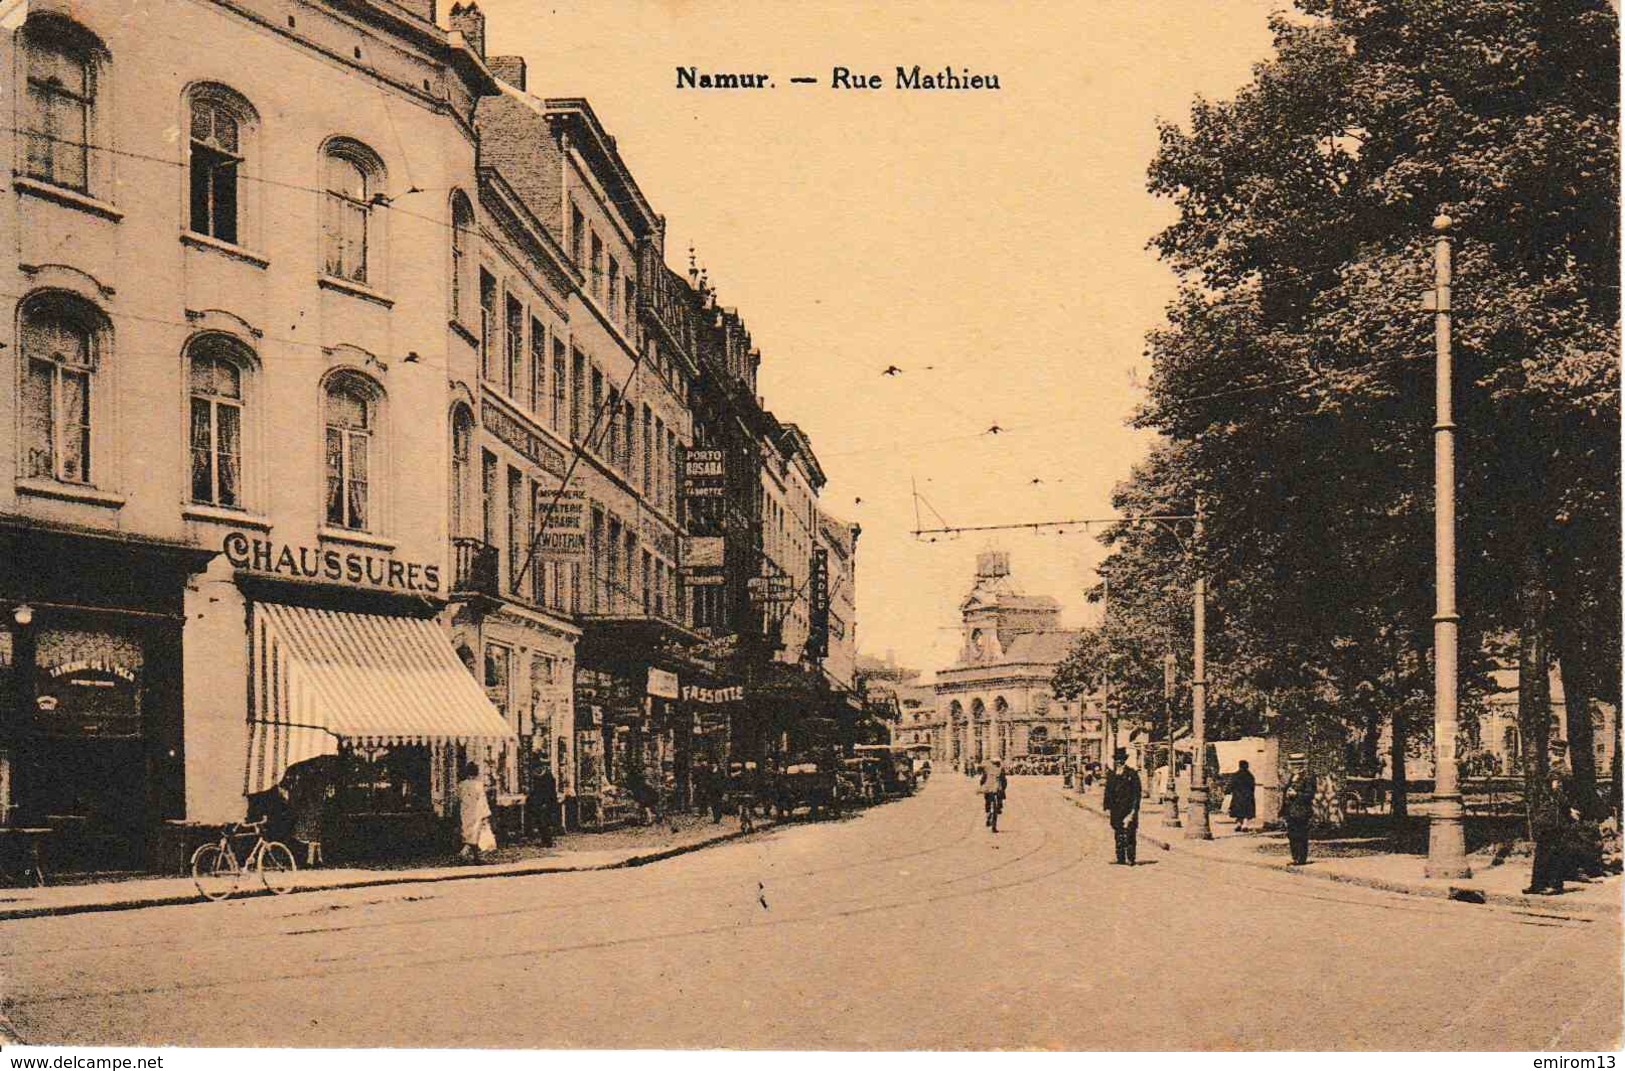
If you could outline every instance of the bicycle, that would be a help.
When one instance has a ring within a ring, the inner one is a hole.
[[[223,829],[218,842],[200,846],[191,856],[191,874],[200,894],[207,900],[220,901],[233,895],[251,869],[257,874],[267,890],[279,896],[294,889],[297,863],[290,849],[280,842],[267,840],[263,831],[266,822],[262,821],[236,823]],[[232,840],[243,840],[254,837],[254,845],[240,861],[232,845]]]
[[[985,794],[984,799],[986,811],[986,819],[985,823],[994,833],[998,833],[998,820],[1003,806],[1004,798],[1003,793]]]

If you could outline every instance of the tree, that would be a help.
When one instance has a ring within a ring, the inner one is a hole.
[[[1163,434],[1177,471],[1141,470],[1119,494],[1127,502],[1173,472],[1185,494],[1203,493],[1211,520],[1200,554],[1223,618],[1231,687],[1284,697],[1283,711],[1334,710],[1372,751],[1382,718],[1391,718],[1398,767],[1407,730],[1426,733],[1432,605],[1432,325],[1417,298],[1431,283],[1431,219],[1448,213],[1456,239],[1460,537],[1465,695],[1484,690],[1485,635],[1516,630],[1531,671],[1549,635],[1579,710],[1594,696],[1616,697],[1619,674],[1618,39],[1614,13],[1602,0],[1459,0],[1300,0],[1295,15],[1274,17],[1275,51],[1231,102],[1196,101],[1187,126],[1164,124],[1148,188],[1173,201],[1179,216],[1151,244],[1182,280],[1165,327],[1151,333],[1152,388],[1136,422]],[[1104,568],[1113,588],[1158,582],[1168,567],[1128,541]],[[1576,746],[1576,777],[1592,778]]]

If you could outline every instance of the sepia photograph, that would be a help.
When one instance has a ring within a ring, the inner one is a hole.
[[[1607,0],[0,0],[11,195],[0,198],[0,375],[0,749],[0,1048],[8,1067],[172,1071],[210,1063],[429,1068],[450,1057],[598,1067],[606,1050],[714,1070],[739,1057],[941,1066],[953,1054],[1175,1053],[1227,1067],[1309,1053],[1482,1054],[1475,1065],[1608,1071],[1623,1046],[1621,807],[1620,10]]]

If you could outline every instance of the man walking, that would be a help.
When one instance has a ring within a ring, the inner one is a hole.
[[[1114,835],[1116,856],[1115,865],[1135,866],[1136,856],[1137,829],[1142,792],[1141,780],[1137,771],[1127,765],[1128,751],[1124,748],[1117,748],[1113,755],[1114,767],[1105,775],[1104,802],[1107,809]]]
[[[985,816],[985,823],[993,833],[998,833],[998,818],[1004,802],[1008,781],[1002,770],[1000,760],[992,759],[987,762],[982,771],[979,791],[984,798]]]
[[[532,755],[532,770],[530,788],[526,802],[526,818],[533,832],[539,839],[543,847],[552,847],[554,823],[559,809],[558,785],[546,753],[539,752]]]
[[[1282,816],[1286,827],[1291,855],[1291,866],[1302,866],[1308,864],[1310,823],[1312,819],[1316,786],[1315,779],[1308,767],[1307,754],[1299,752],[1289,756],[1290,777],[1283,789]]]

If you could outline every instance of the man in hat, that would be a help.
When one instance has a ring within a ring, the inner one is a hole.
[[[1135,866],[1137,829],[1142,792],[1140,776],[1136,770],[1127,765],[1128,750],[1120,747],[1113,752],[1113,768],[1105,775],[1104,800],[1114,834],[1116,856],[1115,865]]]
[[[984,764],[978,791],[984,798],[985,823],[993,833],[998,833],[998,818],[1004,802],[1008,781],[999,759],[990,759]]]
[[[1547,773],[1531,797],[1529,808],[1530,828],[1534,843],[1531,884],[1524,892],[1535,895],[1556,895],[1565,892],[1565,879],[1571,866],[1568,849],[1574,817],[1572,791],[1564,765],[1566,745],[1562,739],[1549,740],[1549,764]]]
[[[1290,775],[1283,789],[1282,817],[1286,828],[1291,854],[1291,865],[1301,866],[1308,864],[1309,846],[1309,829],[1312,818],[1316,788],[1315,778],[1309,771],[1307,754],[1299,752],[1290,755],[1288,760]]]

